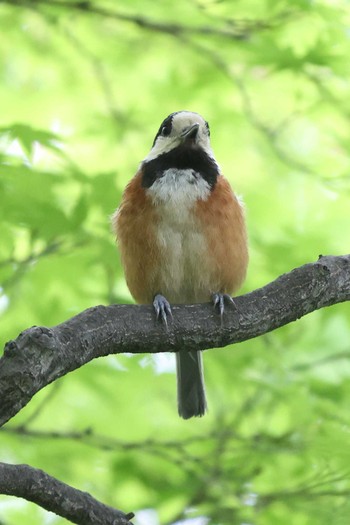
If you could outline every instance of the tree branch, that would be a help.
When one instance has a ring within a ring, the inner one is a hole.
[[[96,500],[89,494],[73,488],[58,480],[50,476],[41,470],[33,468],[27,465],[11,465],[0,463],[0,493],[2,494],[20,497],[37,504],[49,511],[53,512],[69,520],[73,523],[80,525],[130,525],[130,520],[134,515],[133,513],[127,514],[113,508],[105,505]]]
[[[4,355],[0,360],[0,427],[26,405],[36,392],[60,377],[98,357],[119,353],[154,353],[167,351],[174,352],[184,348],[188,350],[202,350],[244,341],[259,336],[298,319],[315,310],[338,303],[350,300],[350,255],[321,257],[317,262],[304,265],[280,277],[262,288],[235,299],[235,308],[227,306],[223,322],[210,304],[176,305],[172,306],[174,318],[168,330],[155,320],[153,309],[150,305],[123,305],[97,306],[89,309],[53,328],[33,327],[21,333],[16,340],[6,343]]]
[[[75,1],[65,0],[3,0],[3,2],[11,5],[37,9],[40,5],[75,11],[85,14],[90,14],[133,24],[142,29],[155,32],[176,36],[186,34],[210,36],[217,36],[237,40],[247,39],[254,32],[262,31],[276,27],[285,19],[293,16],[295,12],[294,10],[283,12],[276,16],[270,19],[257,19],[253,20],[245,19],[235,19],[225,20],[221,27],[215,27],[212,25],[198,25],[198,26],[157,21],[143,16],[126,13],[101,7],[88,0],[79,0]]]

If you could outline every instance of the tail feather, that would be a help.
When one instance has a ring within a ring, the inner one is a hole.
[[[201,352],[195,351],[181,351],[176,354],[177,372],[178,406],[179,415],[184,419],[188,419],[194,416],[203,416],[207,408],[206,402],[203,371],[202,358]]]

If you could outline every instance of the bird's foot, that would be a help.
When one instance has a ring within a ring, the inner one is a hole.
[[[221,319],[222,319],[225,309],[225,301],[237,308],[235,303],[233,299],[229,294],[225,293],[218,293],[218,292],[212,294],[212,299],[214,307],[215,308],[217,307],[219,311]]]
[[[154,298],[153,303],[153,307],[154,307],[157,319],[161,319],[167,329],[168,325],[168,319],[172,319],[172,313],[170,305],[166,298],[162,295],[161,294],[157,294]]]

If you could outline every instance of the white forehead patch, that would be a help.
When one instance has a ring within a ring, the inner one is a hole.
[[[194,124],[199,124],[200,128],[206,128],[206,124],[204,119],[199,114],[192,112],[186,111],[182,111],[177,113],[173,116],[172,123],[172,129],[176,134],[180,134],[185,127],[188,127]]]

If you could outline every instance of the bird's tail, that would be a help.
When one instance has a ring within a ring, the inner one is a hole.
[[[181,351],[176,353],[177,373],[178,410],[180,416],[186,420],[194,416],[203,416],[207,407],[206,402],[203,371],[202,358],[201,352],[197,351]]]

